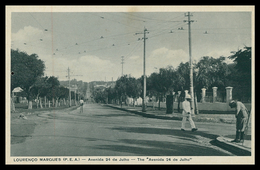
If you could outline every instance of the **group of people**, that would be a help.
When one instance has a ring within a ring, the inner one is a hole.
[[[249,114],[250,114],[249,112],[243,103],[239,101],[232,100],[229,102],[229,106],[232,108],[236,108],[236,114],[235,112],[236,122],[236,135],[235,139],[230,142],[235,142],[237,143],[243,141],[244,141],[244,134],[248,127]],[[193,132],[198,130],[198,127],[197,129],[193,120],[192,121],[191,110],[191,103],[190,105],[191,100],[191,96],[189,94],[185,96],[185,100],[182,103],[183,110],[182,114],[183,116],[181,128],[182,131],[185,131],[185,126],[187,118],[188,119],[191,127],[191,131]]]
[[[232,108],[236,108],[236,111],[235,116],[237,120],[236,121],[236,135],[235,139],[230,142],[239,142],[244,140],[244,133],[247,128],[248,124],[248,121],[249,113],[247,109],[243,103],[239,101],[232,100],[231,102],[230,100],[229,106]],[[188,119],[189,122],[191,127],[191,131],[194,132],[198,130],[198,129],[195,125],[194,121],[192,120],[191,109],[191,97],[188,93],[184,98],[184,102],[183,100],[182,105],[183,110],[182,113],[183,117],[181,127],[181,131],[187,131],[185,130],[186,120]],[[80,113],[83,113],[83,109],[84,101],[82,98],[80,101]]]

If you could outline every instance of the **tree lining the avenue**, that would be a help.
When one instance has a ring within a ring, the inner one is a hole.
[[[201,88],[211,89],[213,87],[218,87],[219,91],[223,90],[228,86],[232,86],[234,90],[234,98],[238,100],[245,98],[250,102],[251,96],[251,47],[245,47],[236,51],[232,51],[230,56],[228,58],[233,60],[233,63],[229,64],[225,63],[225,57],[221,56],[219,58],[215,58],[207,56],[202,57],[199,61],[193,64],[193,69],[194,92],[199,101],[201,95]],[[25,52],[11,49],[11,91],[18,87],[22,89],[22,96],[26,97],[28,101],[28,109],[32,109],[32,101],[36,99],[42,109],[42,101],[43,99],[46,106],[46,100],[51,101],[53,107],[57,107],[59,100],[68,100],[69,94],[69,89],[60,83],[57,77],[51,76],[50,77],[44,76],[45,66],[44,62],[41,60],[37,54],[33,54],[29,55]],[[160,103],[167,94],[174,92],[188,90],[190,85],[189,70],[189,62],[181,63],[175,68],[171,66],[160,68],[158,72],[154,72],[147,77],[147,97],[155,97]],[[114,86],[108,86],[105,88],[92,88],[91,90],[92,96],[95,102],[108,103],[115,101],[125,101],[127,97],[136,98],[142,97],[143,77],[138,78],[132,77],[129,75],[123,75],[116,80]],[[86,91],[86,87],[81,80],[79,84],[79,89],[81,89],[82,93],[77,95],[73,90],[71,96],[75,96],[75,100],[81,96],[83,97]],[[11,105],[14,107],[13,100]]]
[[[225,87],[230,86],[234,87],[234,98],[241,101],[244,97],[247,101],[251,101],[251,47],[245,47],[235,52],[230,52],[234,55],[227,57],[233,60],[233,63],[229,64],[225,63],[225,57],[221,56],[219,58],[215,58],[207,56],[202,57],[197,63],[194,63],[193,70],[194,91],[199,101],[201,97],[201,88],[211,89],[214,87],[218,87],[219,91],[225,91]],[[157,100],[155,101],[162,101],[162,97],[164,97],[168,94],[174,92],[188,90],[190,86],[189,69],[189,62],[183,63],[182,61],[176,69],[171,66],[168,66],[164,68],[160,68],[158,72],[154,72],[147,77],[147,96],[150,97],[155,96]],[[124,75],[117,80],[115,87],[111,88],[111,87],[101,90],[96,90],[94,97],[97,102],[110,103],[114,100],[121,101],[119,102],[125,101],[127,97],[137,98],[142,96],[143,76],[137,79],[128,75]]]

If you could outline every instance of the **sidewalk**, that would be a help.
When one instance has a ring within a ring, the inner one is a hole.
[[[235,143],[231,142],[235,137],[233,138],[228,137],[230,136],[220,136],[216,138],[216,142],[218,146],[231,152],[239,156],[251,156],[251,136],[250,134],[250,139],[246,140],[244,140],[244,143]]]
[[[174,113],[170,114],[166,114],[166,110],[165,108],[161,108],[161,110],[155,109],[151,108],[153,107],[148,107],[146,108],[146,112],[142,112],[142,107],[138,106],[135,107],[131,106],[122,105],[122,108],[120,105],[110,104],[106,104],[106,106],[112,107],[118,109],[128,111],[145,117],[152,118],[162,119],[171,120],[182,120],[182,113],[178,113],[177,110],[174,110]],[[223,114],[223,112],[219,113],[217,113],[214,111],[200,111],[204,113],[202,113],[198,115],[194,115],[192,116],[194,121],[197,122],[204,122],[221,123],[234,124],[236,123],[236,119],[233,113],[231,115],[229,111],[228,114]]]
[[[39,120],[39,115],[46,113],[55,113],[59,111],[70,111],[78,108],[78,106],[67,107],[63,106],[65,107],[60,107],[54,108],[56,107],[37,109],[30,109],[20,108],[16,110],[16,112],[9,113],[11,117],[10,122],[10,126],[11,131],[10,136],[11,144],[15,144],[24,142],[25,141],[27,137],[31,137],[31,135],[34,131],[35,127],[39,124],[44,124],[48,122],[47,118],[42,119],[41,117]],[[20,116],[23,115],[22,117]]]
[[[105,104],[105,106],[111,107],[117,109],[122,110],[136,114],[143,116],[143,117],[160,119],[171,120],[182,120],[182,114],[177,112],[175,109],[173,114],[166,114],[166,110],[165,109],[157,110],[147,107],[146,112],[142,112],[142,108],[140,107],[127,106],[123,105],[122,107],[119,105],[109,104]],[[236,137],[233,135],[229,135],[227,136],[220,136],[216,138],[216,143],[218,146],[223,148],[237,155],[246,156],[250,156],[251,154],[251,135],[249,135],[245,136],[245,138],[244,143],[231,143],[231,141]],[[208,113],[208,114],[204,112],[203,114],[200,114],[193,117],[194,122],[203,122],[222,123],[235,124],[236,120],[234,115],[232,114],[220,114]]]

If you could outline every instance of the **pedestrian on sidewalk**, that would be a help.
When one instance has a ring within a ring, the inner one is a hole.
[[[84,101],[81,97],[80,104],[80,113],[83,113],[83,109]]]
[[[229,106],[232,108],[236,108],[236,111],[235,116],[237,120],[236,121],[236,135],[235,139],[230,142],[237,142],[244,141],[244,133],[248,119],[248,115],[249,113],[244,104],[243,103],[238,101],[232,100],[231,102],[230,100]]]
[[[188,118],[191,128],[192,128],[191,131],[193,132],[198,130],[195,125],[193,119],[192,121],[191,112],[191,97],[188,93],[188,95],[186,95],[185,99],[182,103],[183,110],[182,114],[183,116],[181,130],[184,131],[185,131],[186,118],[187,120]]]

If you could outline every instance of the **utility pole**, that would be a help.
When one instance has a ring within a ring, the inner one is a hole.
[[[68,66],[68,75],[65,77],[68,77],[69,85],[69,107],[71,107],[71,93],[70,80],[70,76],[83,76],[81,75],[70,75],[70,70]],[[75,103],[76,101],[76,89],[75,91]]]
[[[145,66],[146,66],[145,63],[146,65],[145,54],[146,48],[145,50],[146,46],[146,38],[147,40],[146,35],[146,33],[149,33],[145,27],[144,28],[144,32],[142,33],[135,33],[135,35],[139,34],[143,34],[145,36],[142,38],[144,41],[144,45],[143,60],[143,93],[142,108],[142,112],[146,112],[146,106],[145,102],[146,94],[146,76],[145,69],[146,71]]]
[[[68,66],[68,74],[67,78],[68,76],[69,86],[69,107],[71,107],[71,94],[70,81],[70,70]]]
[[[122,68],[122,77],[123,75],[123,68],[124,60],[124,56],[121,56],[121,58],[122,62],[121,60]]]
[[[188,22],[188,29],[189,45],[189,56],[190,72],[190,87],[191,103],[191,114],[194,114],[194,97],[193,82],[193,69],[192,60],[191,45],[191,22],[194,22],[194,20],[190,20],[190,18],[192,15],[192,13],[191,15],[189,11],[187,15],[185,12],[185,16],[188,17],[188,20],[184,20],[184,22]]]
[[[143,88],[143,95],[142,108],[142,112],[146,112],[145,97],[146,99],[146,76],[145,69],[146,71],[145,66],[145,62],[146,64],[145,59],[145,54],[146,40],[146,33],[147,29],[145,27],[144,30],[144,39],[143,37],[144,41],[144,52],[143,56],[144,54],[143,63],[143,74],[144,80],[143,85],[144,83]]]
[[[77,107],[76,99],[77,87],[77,85],[74,86],[75,88],[74,94],[75,98],[75,104]]]

